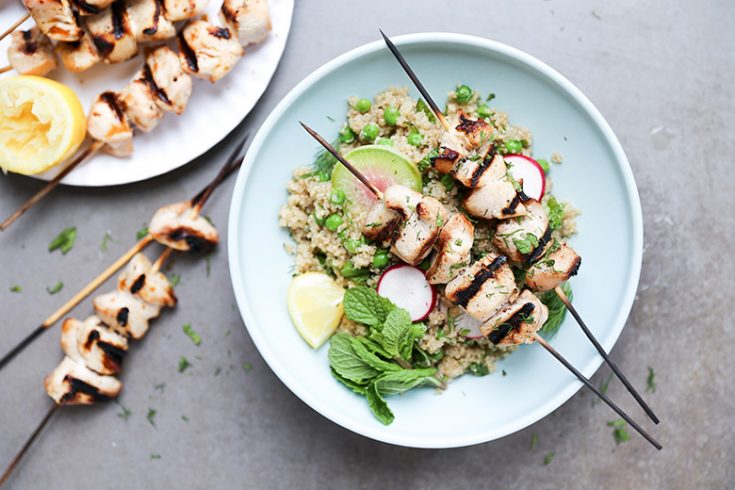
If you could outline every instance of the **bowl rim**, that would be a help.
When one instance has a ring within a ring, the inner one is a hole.
[[[302,387],[290,375],[285,365],[278,362],[257,328],[251,328],[254,318],[246,297],[242,280],[238,250],[241,233],[239,225],[245,186],[254,163],[266,138],[276,123],[299,97],[333,71],[354,60],[388,48],[381,39],[360,46],[343,53],[315,70],[288,92],[261,125],[248,150],[233,191],[228,222],[228,252],[230,276],[239,310],[248,332],[260,354],[279,379],[299,398],[322,416],[351,431],[379,441],[401,446],[420,448],[448,448],[463,447],[488,442],[506,436],[529,426],[552,412],[572,397],[583,385],[575,378],[571,377],[565,388],[541,405],[509,424],[487,430],[430,440],[419,437],[394,436],[382,426],[373,428],[357,424]],[[396,45],[405,46],[436,42],[484,49],[506,56],[544,76],[559,88],[584,110],[601,132],[613,154],[622,176],[628,199],[631,215],[632,235],[631,269],[622,300],[610,332],[601,343],[606,352],[610,352],[623,330],[635,298],[641,270],[643,237],[642,212],[639,196],[630,164],[621,145],[607,121],[587,97],[570,81],[553,68],[528,53],[500,42],[471,35],[446,32],[425,32],[401,35],[391,38]],[[578,369],[589,379],[604,361],[596,352],[590,362]]]

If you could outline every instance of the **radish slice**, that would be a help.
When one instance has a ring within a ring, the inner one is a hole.
[[[424,320],[434,308],[436,301],[436,293],[434,287],[429,284],[423,271],[415,267],[403,263],[389,268],[382,274],[378,282],[377,289],[378,294],[390,300],[399,307],[407,310],[413,322]]]
[[[522,182],[523,192],[528,196],[540,202],[545,192],[545,174],[540,164],[533,159],[527,156],[519,154],[512,154],[504,156],[504,160],[509,164],[509,169],[511,174],[516,181]]]
[[[471,339],[478,339],[484,336],[480,330],[480,328],[483,323],[470,315],[464,310],[454,319],[455,326],[455,330],[459,333],[466,330],[465,337]]]

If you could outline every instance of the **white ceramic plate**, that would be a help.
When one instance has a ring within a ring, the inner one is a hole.
[[[195,78],[192,96],[185,113],[180,116],[167,114],[150,134],[136,133],[134,154],[128,158],[118,158],[103,154],[97,155],[76,169],[62,181],[64,184],[95,187],[131,183],[158,176],[188,163],[214,146],[239,124],[255,105],[269,84],[284,50],[290,28],[294,4],[293,0],[268,0],[274,29],[268,39],[259,45],[247,48],[245,56],[226,77],[214,84]],[[100,64],[80,74],[69,73],[61,66],[48,76],[68,85],[76,92],[86,110],[96,95],[106,90],[123,88],[143,63],[139,56],[124,63],[113,65]],[[19,1],[1,0],[3,4],[0,10],[0,31],[26,13]],[[218,13],[222,0],[210,0],[206,11],[210,19],[219,24]],[[7,66],[8,37],[0,43],[0,66]],[[36,177],[49,180],[59,171],[58,167]],[[26,29],[34,24],[30,18],[22,27]],[[10,72],[1,76],[10,76],[16,72]]]
[[[355,395],[332,378],[328,365],[326,345],[316,352],[307,346],[291,324],[285,304],[293,261],[281,245],[290,240],[286,231],[278,227],[277,213],[287,197],[286,184],[296,166],[311,164],[318,146],[297,123],[303,120],[329,139],[335,136],[344,119],[348,95],[370,97],[387,86],[411,84],[381,41],[352,50],[318,69],[289,93],[268,118],[252,142],[235,187],[229,219],[229,259],[234,290],[243,319],[259,351],[278,377],[302,400],[329,419],[353,431],[375,439],[404,446],[440,448],[463,446],[492,440],[521,429],[544,417],[572,396],[581,384],[539,345],[524,345],[500,364],[497,374],[484,377],[463,376],[440,395],[430,388],[417,389],[388,400],[396,416],[394,424],[384,427],[373,417],[364,398]],[[397,37],[396,42],[428,89],[440,103],[459,81],[486,93],[498,94],[492,104],[509,113],[512,122],[529,127],[533,132],[535,153],[545,157],[557,150],[564,155],[564,164],[552,168],[555,194],[582,210],[573,244],[583,258],[580,274],[573,281],[575,304],[604,347],[611,350],[625,323],[637,289],[642,253],[642,225],[640,203],[630,167],[620,145],[608,124],[587,98],[569,81],[540,61],[516,49],[489,40],[457,34],[424,33]],[[588,377],[592,375],[602,360],[569,315],[552,344]]]

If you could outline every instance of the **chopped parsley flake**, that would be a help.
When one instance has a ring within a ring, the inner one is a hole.
[[[549,196],[545,203],[548,216],[549,225],[552,230],[560,229],[563,225],[564,221],[565,204],[561,203],[553,196]]]
[[[622,419],[619,419],[607,422],[608,427],[614,428],[612,434],[616,444],[620,444],[625,442],[629,440],[630,436],[625,427],[627,426],[626,422]]]
[[[603,381],[600,382],[599,391],[604,395],[606,395],[608,391],[609,385],[613,377],[613,376],[612,372],[607,379]]]
[[[137,231],[136,235],[136,239],[139,240],[140,240],[149,234],[149,230],[147,226],[146,226]]]
[[[49,244],[48,251],[52,252],[58,249],[65,255],[73,248],[77,235],[77,231],[76,227],[70,227],[61,231]]]
[[[181,276],[177,274],[171,273],[168,278],[170,283],[171,287],[175,287],[179,285],[181,281]]]
[[[474,362],[476,363],[471,363],[468,367],[466,372],[474,376],[485,376],[489,374],[489,369],[486,364]]]
[[[189,418],[185,415],[181,415],[181,420],[185,422],[189,422]]]
[[[49,295],[52,295],[56,294],[62,290],[64,285],[62,281],[58,281],[55,285],[51,287],[47,287],[47,291]]]
[[[179,359],[178,366],[178,370],[181,374],[182,373],[188,368],[192,365],[191,364],[186,357],[182,355]]]
[[[103,253],[104,252],[108,251],[108,244],[111,242],[116,243],[109,231],[105,231],[102,241],[100,245],[100,249]]]
[[[126,407],[116,400],[116,402],[122,411],[117,413],[117,416],[125,421],[127,421],[130,417],[132,415],[132,411],[130,410]]]
[[[22,291],[22,286],[18,285],[15,285],[9,288],[10,292],[17,293],[21,293]]]
[[[164,393],[166,387],[166,383],[161,383],[154,386],[154,389],[159,391],[162,393]]]
[[[151,454],[150,456],[150,460],[160,460],[161,458],[160,454]]]
[[[251,363],[249,362],[244,362],[242,365],[242,369],[247,372],[251,371],[253,367]]]
[[[543,464],[546,465],[550,464],[553,460],[555,455],[556,454],[552,451],[545,454],[543,461]]]
[[[516,247],[520,253],[525,255],[529,254],[539,245],[539,241],[537,237],[530,233],[526,233],[524,238],[512,238],[513,243]]]
[[[646,382],[646,392],[655,393],[656,389],[655,372],[653,368],[649,366],[648,369],[648,374]]]
[[[535,432],[533,435],[532,433],[530,444],[530,450],[532,450],[532,451],[536,448],[539,439],[537,434]]]
[[[183,331],[196,346],[199,346],[201,343],[201,338],[199,334],[192,328],[191,324],[187,323],[182,326]]]
[[[157,412],[154,408],[149,408],[146,417],[149,423],[154,427],[156,427],[155,420],[155,419]]]

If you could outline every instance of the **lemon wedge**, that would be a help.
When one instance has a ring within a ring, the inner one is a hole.
[[[298,332],[309,345],[316,349],[325,343],[334,332],[339,324],[343,314],[342,302],[345,290],[337,284],[331,277],[323,273],[309,272],[294,277],[288,289],[287,302],[289,314]]]
[[[86,120],[83,108],[75,93],[68,87],[56,81],[36,76],[19,76],[0,79],[0,167],[3,171],[29,175],[43,172],[67,159],[77,150],[83,141],[86,133]]]

